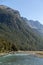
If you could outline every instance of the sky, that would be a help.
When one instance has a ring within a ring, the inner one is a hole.
[[[0,0],[0,5],[5,5],[10,7],[19,11],[22,17],[26,17],[28,20],[32,19],[30,20],[37,20],[41,23],[43,24],[43,0]]]

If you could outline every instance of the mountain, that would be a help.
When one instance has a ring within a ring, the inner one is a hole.
[[[20,11],[14,10],[13,9],[3,5],[0,5],[0,52],[12,51],[23,50],[43,50],[43,39],[40,35],[40,34],[37,33],[37,29],[36,31],[28,25],[31,25],[26,23],[28,22],[23,18],[25,17],[21,17],[20,13],[18,12]]]
[[[41,34],[43,34],[43,26],[39,21],[29,20],[28,20],[25,18],[24,18],[26,22],[27,20],[28,25],[32,28],[36,30]]]

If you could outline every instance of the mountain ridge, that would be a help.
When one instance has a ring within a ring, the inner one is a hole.
[[[43,35],[43,23],[42,25],[39,21],[35,20],[37,21],[31,20],[29,20],[25,18],[23,18],[27,23],[30,27],[36,30],[42,35]]]

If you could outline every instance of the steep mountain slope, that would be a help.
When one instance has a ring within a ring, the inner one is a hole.
[[[43,25],[38,21],[30,20],[26,20],[28,19],[24,18],[25,21],[27,21],[28,25],[32,28],[38,31],[39,31],[40,34],[43,34]]]
[[[19,50],[43,50],[43,44],[42,46],[43,42],[43,39],[41,39],[41,36],[32,29],[20,15],[20,13],[16,10],[14,10],[6,6],[0,5],[0,52],[5,51],[10,51],[14,50],[12,51]]]

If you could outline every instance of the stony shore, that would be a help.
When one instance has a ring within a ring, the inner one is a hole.
[[[11,52],[6,52],[0,53],[0,56],[11,54],[18,54],[16,53],[25,54],[34,55],[40,57],[42,57],[43,59],[43,51],[14,51],[16,52],[13,51]]]

